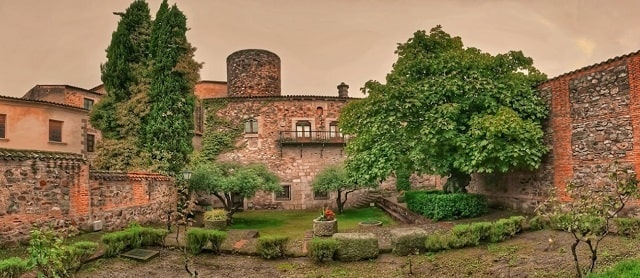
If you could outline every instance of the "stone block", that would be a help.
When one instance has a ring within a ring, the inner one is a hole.
[[[391,239],[392,253],[396,255],[403,256],[416,253],[425,252],[425,240],[428,234],[424,229],[416,227],[410,228],[399,228],[390,230]]]
[[[336,251],[336,259],[340,261],[356,261],[377,258],[379,254],[378,238],[372,233],[337,233],[331,236],[339,242],[338,248]]]

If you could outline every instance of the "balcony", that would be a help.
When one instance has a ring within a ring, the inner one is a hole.
[[[280,131],[278,141],[282,145],[310,145],[314,144],[321,145],[345,145],[347,141],[348,137],[340,133],[333,132],[329,131]]]

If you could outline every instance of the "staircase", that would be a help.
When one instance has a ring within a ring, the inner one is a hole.
[[[363,193],[355,202],[350,205],[351,208],[361,208],[370,207],[372,202],[373,203],[378,203],[379,198],[382,198],[382,194],[378,191],[371,190],[363,192]]]

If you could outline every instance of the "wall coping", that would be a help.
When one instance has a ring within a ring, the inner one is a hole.
[[[144,172],[128,172],[118,171],[96,170],[90,170],[89,175],[90,179],[95,180],[116,180],[120,181],[127,180],[142,181],[146,180],[163,181],[170,181],[174,179],[169,176],[163,175],[158,173]]]
[[[86,160],[82,154],[73,153],[57,152],[50,151],[32,150],[10,149],[0,148],[0,160],[8,161],[11,160],[16,160],[21,161],[33,159],[38,160],[47,160],[70,161],[86,163]]]

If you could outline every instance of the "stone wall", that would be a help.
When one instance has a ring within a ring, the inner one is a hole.
[[[539,86],[538,89],[550,108],[550,115],[545,127],[545,141],[550,150],[538,171],[517,171],[510,174],[485,176],[476,175],[472,182],[471,191],[485,194],[493,201],[505,206],[531,212],[544,199],[551,188],[556,188],[561,195],[566,193],[566,184],[571,181],[588,185],[601,185],[607,178],[607,166],[616,161],[639,172],[640,168],[640,53],[636,52],[571,72],[549,80]]]
[[[0,214],[0,244],[25,240],[29,239],[29,233],[34,227],[49,226],[55,229],[71,228],[71,230],[90,228],[93,221],[102,221],[106,230],[120,229],[133,221],[141,223],[161,221],[165,215],[163,211],[164,206],[176,206],[172,179],[154,174],[90,172],[86,160],[80,155],[76,154],[33,151],[18,151],[2,149],[0,153]]]
[[[291,187],[291,200],[276,200],[273,193],[261,193],[251,200],[246,200],[245,207],[259,208],[276,206],[288,209],[301,209],[319,207],[328,204],[333,204],[334,193],[327,198],[316,198],[311,188],[311,182],[317,173],[329,165],[342,162],[345,158],[343,144],[280,144],[280,131],[289,132],[295,129],[296,121],[310,121],[312,131],[328,131],[331,122],[336,121],[342,108],[348,100],[347,98],[328,97],[274,97],[272,98],[233,98],[221,100],[206,100],[210,101],[225,101],[229,103],[222,109],[217,111],[217,115],[231,120],[242,126],[244,119],[256,119],[258,123],[258,132],[242,134],[238,139],[235,150],[222,154],[219,159],[223,161],[239,161],[243,163],[259,162],[266,164],[268,168],[279,176],[282,184]]]
[[[234,52],[227,57],[227,81],[228,95],[236,97],[241,96],[279,96],[281,93],[281,82],[280,59],[277,55],[267,50],[253,49],[247,49]]]

